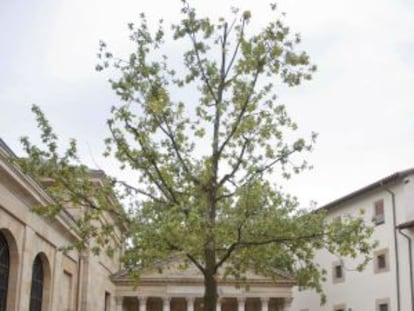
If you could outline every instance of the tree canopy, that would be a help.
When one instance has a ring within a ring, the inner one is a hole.
[[[205,309],[214,311],[216,307],[218,278],[233,277],[242,280],[248,270],[276,279],[282,271],[292,276],[300,287],[311,287],[322,293],[321,285],[325,271],[313,261],[316,250],[325,248],[341,257],[362,257],[359,268],[366,264],[373,246],[368,240],[372,230],[359,216],[326,221],[326,212],[300,210],[295,198],[280,189],[281,180],[308,168],[301,155],[312,149],[315,134],[306,139],[296,135],[297,127],[278,98],[276,88],[283,84],[293,87],[310,78],[316,69],[305,52],[297,50],[301,37],[291,33],[273,3],[274,20],[258,31],[250,31],[254,18],[250,11],[231,10],[231,17],[212,21],[209,17],[199,17],[195,9],[183,0],[181,19],[170,28],[164,27],[162,19],[152,30],[143,13],[137,25],[129,24],[130,36],[136,49],[125,59],[115,57],[104,42],[100,43],[98,71],[111,68],[116,70],[118,76],[109,82],[121,101],[112,107],[107,123],[110,133],[106,141],[105,156],[115,158],[123,169],[136,176],[136,184],[127,184],[115,178],[108,178],[108,185],[99,189],[90,184],[87,167],[82,165],[77,153],[76,141],[72,141],[68,149],[61,154],[58,150],[58,139],[38,106],[34,108],[43,139],[43,147],[33,146],[27,138],[22,139],[29,158],[20,164],[36,178],[48,176],[55,181],[49,191],[57,203],[41,211],[52,215],[68,204],[90,206],[89,213],[80,220],[84,244],[94,238],[96,249],[105,248],[110,227],[96,227],[93,221],[103,211],[115,212],[120,219],[127,222],[129,243],[123,262],[130,270],[157,268],[157,263],[179,256],[183,266],[195,265],[205,278]],[[118,195],[120,202],[131,202],[127,213],[115,204],[108,204],[108,195]],[[177,47],[170,56],[165,54],[165,46],[173,41]]]

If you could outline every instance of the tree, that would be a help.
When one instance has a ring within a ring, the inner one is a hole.
[[[281,18],[277,18],[259,32],[248,33],[252,18],[250,11],[232,10],[232,17],[229,21],[223,18],[216,23],[197,16],[196,10],[183,1],[182,19],[167,32],[161,20],[153,33],[143,13],[139,25],[129,24],[130,37],[137,49],[126,59],[116,58],[109,52],[105,43],[101,42],[97,70],[116,68],[119,78],[109,81],[122,102],[113,106],[108,121],[110,137],[106,139],[106,155],[115,157],[124,169],[136,174],[137,182],[135,186],[111,179],[107,186],[97,190],[89,181],[87,168],[80,164],[74,140],[62,156],[58,151],[57,138],[41,111],[34,106],[45,149],[32,145],[27,138],[22,140],[29,157],[21,165],[36,178],[51,176],[55,185],[49,190],[56,202],[54,206],[42,211],[53,215],[69,202],[92,207],[80,223],[83,239],[82,248],[93,237],[96,251],[104,247],[111,228],[98,228],[92,224],[101,211],[113,211],[128,223],[130,244],[124,262],[131,270],[155,268],[159,262],[178,256],[183,259],[183,267],[194,264],[204,276],[205,288],[204,304],[207,311],[215,311],[217,298],[217,279],[229,276],[242,280],[247,269],[276,279],[281,271],[291,274],[301,287],[311,287],[322,293],[321,282],[324,277],[324,269],[313,262],[315,251],[324,247],[339,256],[362,257],[359,268],[366,264],[373,246],[368,240],[372,230],[359,218],[345,218],[327,222],[324,211],[310,212],[297,209],[297,199],[284,193],[277,185],[275,178],[286,178],[307,168],[307,163],[299,158],[301,153],[311,150],[315,135],[308,140],[295,136],[296,125],[289,117],[284,106],[278,102],[275,89],[278,82],[293,87],[310,78],[315,69],[306,53],[296,51],[300,36],[291,34]],[[133,202],[129,215],[106,203],[106,198],[114,193],[113,187],[115,183],[124,185],[121,202],[127,199]],[[180,68],[163,53],[166,42],[172,39],[182,48],[183,63]],[[271,9],[276,14],[276,5],[272,4]]]

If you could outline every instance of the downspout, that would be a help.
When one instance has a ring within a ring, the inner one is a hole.
[[[412,309],[414,311],[414,287],[413,270],[412,251],[412,241],[410,237],[399,229],[399,233],[404,236],[407,240],[408,242],[409,258],[409,262],[410,280],[411,297],[411,301]]]
[[[397,235],[396,230],[396,210],[395,197],[395,193],[390,190],[387,188],[384,189],[391,195],[392,201],[393,221],[393,231],[394,241],[395,257],[396,277],[397,302],[397,311],[401,310],[400,286],[399,257],[399,253]]]

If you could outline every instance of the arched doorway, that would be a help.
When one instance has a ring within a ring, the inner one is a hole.
[[[10,260],[10,253],[9,246],[6,239],[0,231],[0,311],[6,311],[7,305],[8,286],[9,282]]]

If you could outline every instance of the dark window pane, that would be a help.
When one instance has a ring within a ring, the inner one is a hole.
[[[382,304],[380,304],[379,307],[379,311],[388,311],[388,304],[386,303]]]
[[[0,311],[6,311],[7,298],[8,288],[9,267],[10,265],[10,257],[8,244],[4,236],[0,232]]]
[[[30,301],[30,311],[41,311],[42,303],[44,276],[43,268],[43,264],[41,259],[39,255],[35,258],[33,265],[32,276],[31,292]]]

